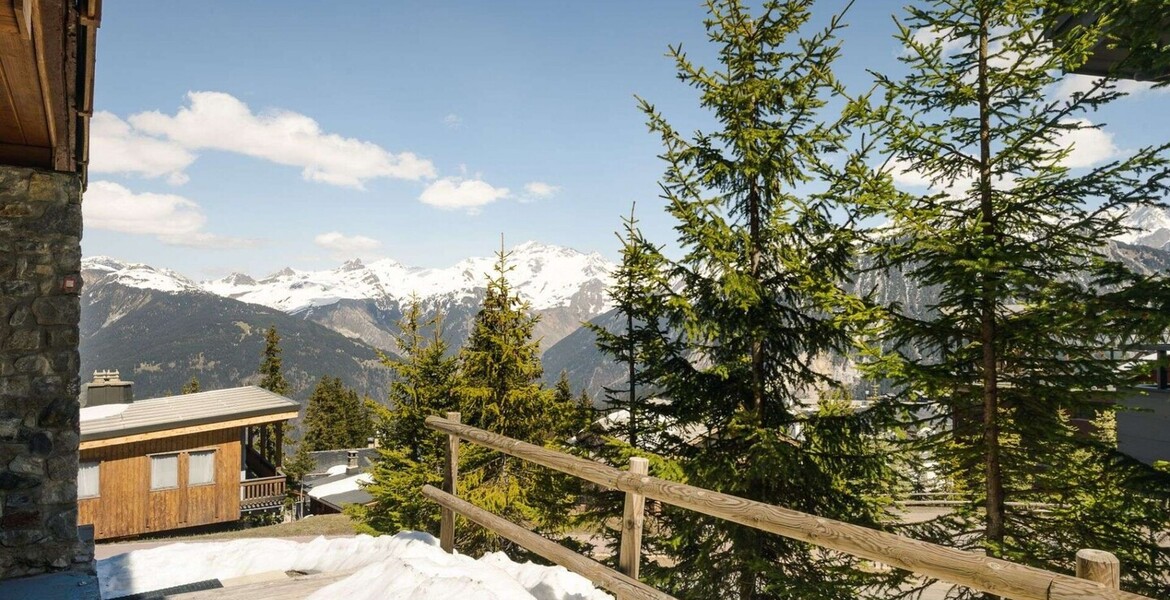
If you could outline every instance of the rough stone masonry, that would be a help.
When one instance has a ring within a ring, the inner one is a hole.
[[[79,433],[79,336],[80,242],[82,228],[80,179],[79,175],[0,165],[0,579],[64,570],[90,571],[93,567],[92,548],[79,541],[76,504]]]

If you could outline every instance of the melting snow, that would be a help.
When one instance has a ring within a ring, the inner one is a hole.
[[[364,482],[367,484],[372,482],[372,476],[367,473],[362,473],[354,476],[314,487],[309,493],[312,498],[319,498],[359,490]]]
[[[309,600],[372,600],[416,598],[430,600],[506,599],[525,600],[612,600],[608,594],[594,588],[587,580],[560,567],[543,567],[530,563],[516,564],[501,553],[489,554],[478,560],[463,555],[443,553],[434,537],[420,532],[403,532],[393,536],[318,539],[305,543],[276,539],[249,539],[211,543],[176,544],[128,553],[99,561],[97,567],[102,598],[111,598],[211,579],[225,579],[276,571],[330,572],[358,570],[352,575],[317,591]]]
[[[80,421],[89,421],[107,418],[119,415],[127,409],[130,405],[129,403],[121,403],[117,404],[111,404],[80,408]]]

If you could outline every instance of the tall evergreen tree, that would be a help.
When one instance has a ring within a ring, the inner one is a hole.
[[[482,308],[476,316],[470,337],[458,356],[460,372],[456,392],[464,422],[507,436],[540,445],[561,441],[578,432],[564,429],[579,421],[560,414],[554,393],[541,385],[542,367],[539,358],[539,347],[532,335],[537,319],[513,290],[507,278],[509,254],[501,248],[493,271],[489,276]],[[466,497],[476,504],[504,517],[542,530],[560,525],[572,501],[572,486],[540,469],[507,456],[470,445],[461,457],[465,460],[460,469],[461,486],[466,486]],[[499,538],[478,528],[466,530],[459,546],[469,552],[502,547]]]
[[[617,333],[595,323],[585,324],[595,333],[598,348],[625,367],[626,383],[622,388],[605,388],[606,409],[626,410],[628,417],[622,432],[612,431],[612,435],[622,434],[626,443],[635,448],[647,448],[646,440],[641,437],[655,422],[647,402],[652,395],[650,385],[655,375],[653,368],[661,363],[661,344],[666,334],[661,328],[664,308],[660,303],[662,291],[670,288],[661,261],[661,251],[643,237],[632,207],[630,216],[623,219],[623,233],[618,235],[622,245],[622,257],[607,293],[624,322],[624,331]]]
[[[861,303],[843,291],[853,252],[851,229],[834,220],[845,199],[872,189],[864,152],[847,152],[850,135],[844,120],[825,122],[827,96],[844,93],[830,69],[838,54],[839,15],[823,30],[796,40],[811,18],[811,1],[766,1],[759,17],[738,0],[710,1],[707,28],[721,65],[714,70],[696,65],[678,48],[672,48],[680,79],[699,90],[700,104],[711,112],[720,129],[684,138],[650,104],[643,102],[651,130],[661,136],[667,165],[661,186],[683,250],[679,261],[653,256],[666,267],[672,287],[655,290],[671,333],[662,339],[663,357],[653,382],[670,402],[664,409],[675,433],[707,431],[698,443],[676,434],[672,452],[690,484],[869,526],[882,526],[888,517],[881,500],[892,475],[876,445],[886,410],[836,410],[826,401],[819,410],[806,405],[819,395],[826,399],[841,384],[813,365],[815,358],[851,352],[851,323],[865,321]],[[680,563],[671,573],[658,573],[661,584],[683,596],[716,598],[856,598],[880,583],[881,575],[863,572],[854,558],[748,528],[687,513],[671,517],[672,557]],[[842,472],[843,456],[851,456],[850,469]]]
[[[291,388],[283,374],[280,341],[280,337],[275,326],[270,326],[265,332],[265,347],[262,355],[263,359],[259,369],[260,380],[259,387],[287,397],[291,392]]]
[[[291,387],[283,375],[280,342],[280,337],[274,325],[268,328],[265,333],[265,347],[262,354],[262,361],[258,371],[261,378],[259,387],[286,397],[291,394]],[[280,456],[284,454],[284,448],[290,444],[292,431],[290,427],[282,432],[282,436],[277,436],[275,424],[257,426],[253,428],[253,438],[258,445],[262,439],[267,439],[270,447],[258,449],[262,455],[270,457]],[[267,437],[261,436],[259,431],[263,428],[267,429]]]
[[[927,399],[941,423],[931,441],[951,479],[975,494],[976,502],[956,512],[957,520],[935,530],[955,543],[979,546],[992,555],[1051,568],[1064,568],[1080,543],[1066,536],[1061,547],[1039,548],[1038,543],[1057,540],[1040,529],[1078,531],[1075,522],[1057,517],[1040,519],[1026,504],[1051,500],[1061,484],[1041,475],[1050,468],[1043,457],[1072,457],[1079,441],[1060,415],[1082,410],[1128,386],[1124,354],[1102,353],[1156,339],[1165,331],[1170,300],[1164,277],[1139,277],[1106,254],[1107,240],[1125,231],[1121,220],[1134,208],[1156,204],[1166,195],[1170,172],[1165,146],[1142,148],[1091,166],[1080,162],[1068,144],[1099,129],[1086,118],[1093,109],[1121,97],[1112,78],[1102,78],[1092,91],[1055,99],[1051,92],[1060,68],[1080,65],[1115,15],[1131,3],[1062,2],[1064,11],[1100,10],[1101,22],[1073,29],[1057,46],[1044,39],[1046,1],[940,0],[910,10],[900,35],[910,73],[901,79],[878,76],[888,102],[873,113],[877,133],[885,139],[894,179],[907,174],[930,184],[930,192],[872,196],[874,214],[887,222],[874,235],[878,268],[902,272],[918,287],[941,290],[925,317],[890,305],[885,343],[892,351],[874,363],[874,374],[890,378],[905,395]]]
[[[303,422],[304,436],[300,443],[309,451],[314,451],[361,447],[365,447],[374,430],[368,401],[360,397],[357,392],[345,386],[338,377],[323,376],[310,397]]]
[[[391,533],[404,529],[437,532],[438,514],[433,504],[418,495],[418,490],[425,484],[440,486],[442,481],[446,438],[427,428],[424,421],[428,415],[441,415],[457,407],[454,394],[457,360],[448,355],[448,346],[442,337],[442,317],[438,315],[424,322],[419,301],[413,298],[399,323],[400,332],[397,337],[399,359],[384,357],[383,361],[396,375],[389,392],[390,408],[375,406],[375,421],[380,450],[378,459],[371,470],[372,484],[366,488],[377,502],[372,507],[357,509],[357,516],[370,530]],[[424,333],[426,326],[434,331],[429,338]]]

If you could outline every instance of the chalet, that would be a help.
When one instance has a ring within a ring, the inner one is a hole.
[[[374,502],[372,495],[365,490],[364,486],[372,481],[369,470],[377,456],[378,449],[371,447],[310,452],[315,465],[311,473],[306,476],[301,490],[296,491],[302,514],[329,514],[343,512],[346,506],[350,504],[368,505]]]
[[[78,475],[78,522],[95,525],[95,539],[106,539],[238,520],[247,512],[280,509],[285,496],[285,477],[279,472],[281,432],[284,421],[297,417],[299,405],[292,400],[254,386],[140,400],[133,400],[128,383],[120,380],[115,372],[98,372],[87,390],[86,404],[80,411],[80,451]]]

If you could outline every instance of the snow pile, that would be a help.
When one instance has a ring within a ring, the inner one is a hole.
[[[317,591],[310,600],[372,600],[417,598],[431,600],[507,599],[530,600],[608,600],[612,597],[592,587],[587,580],[560,567],[543,567],[530,563],[516,564],[500,552],[478,559],[442,552],[435,537],[420,532],[403,532],[393,536],[326,539],[321,537],[307,543],[275,539],[245,539],[226,542],[175,544],[152,549],[135,551],[97,562],[102,598],[111,598],[211,579],[221,580],[275,571],[332,572],[361,569],[352,575]]]

